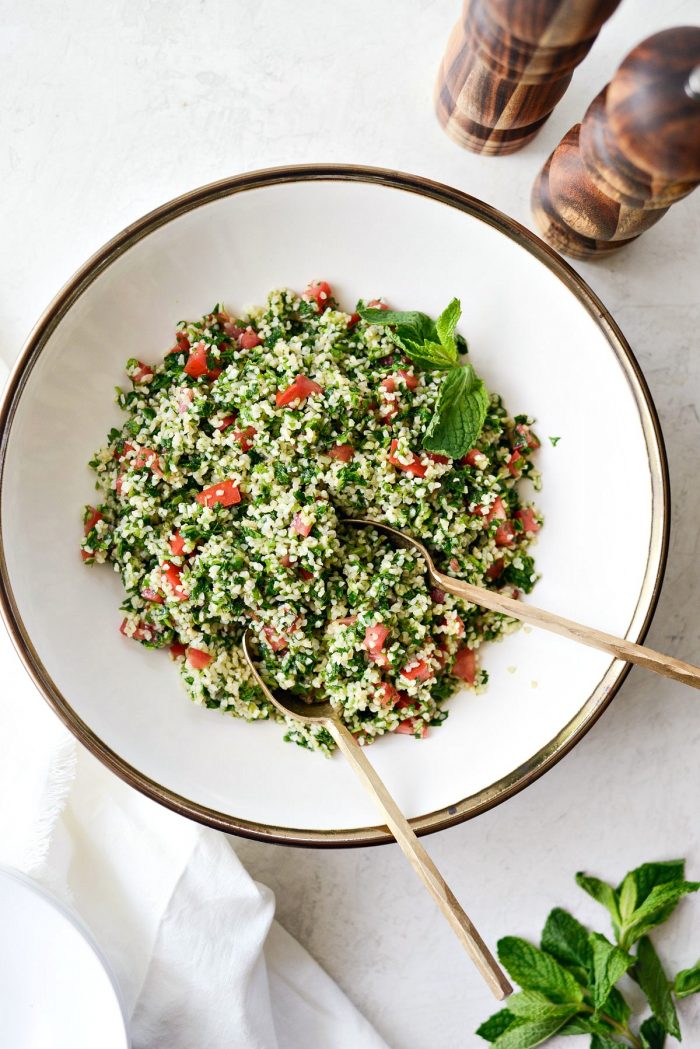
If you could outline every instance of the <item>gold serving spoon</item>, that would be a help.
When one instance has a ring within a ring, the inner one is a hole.
[[[432,896],[496,998],[501,1000],[512,993],[512,987],[472,923],[417,837],[410,824],[380,778],[360,745],[328,701],[310,704],[285,693],[273,692],[264,681],[256,664],[257,649],[251,631],[245,631],[242,644],[244,655],[259,686],[267,698],[283,715],[290,716],[305,724],[324,727],[331,735],[353,770],[373,798],[396,841]]]
[[[695,688],[700,688],[700,668],[655,651],[649,648],[581,624],[494,591],[469,584],[437,570],[427,549],[421,542],[383,523],[363,518],[345,518],[342,523],[357,527],[370,527],[385,535],[396,545],[413,550],[422,556],[427,566],[427,577],[432,585],[468,602],[504,614],[528,624],[542,628],[608,653],[617,658],[632,663]]]

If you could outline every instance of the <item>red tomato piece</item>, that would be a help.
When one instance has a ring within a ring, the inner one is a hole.
[[[144,599],[153,603],[162,604],[164,603],[164,597],[152,588],[146,587],[141,591],[141,595]]]
[[[375,308],[384,310],[388,310],[391,308],[386,304],[378,299],[372,299],[367,304],[368,308]]]
[[[85,521],[84,528],[84,534],[87,535],[92,530],[99,520],[103,520],[103,514],[94,507],[90,506],[88,508],[88,514]]]
[[[397,734],[407,734],[414,735],[418,733],[422,739],[428,735],[428,727],[422,719],[414,718],[409,718],[399,723],[395,730]]]
[[[330,448],[327,453],[330,457],[346,463],[353,459],[354,453],[354,447],[349,444],[338,444]]]
[[[194,390],[188,386],[177,391],[177,401],[179,414],[184,414],[190,409],[194,396]]]
[[[270,648],[275,652],[281,651],[288,647],[288,641],[283,637],[275,632],[273,628],[269,626],[264,626],[263,631],[266,641]]]
[[[168,647],[172,658],[180,658],[184,656],[187,650],[187,646],[179,642],[177,642]]]
[[[504,569],[504,558],[499,558],[490,565],[485,574],[488,579],[493,580],[500,578]]]
[[[137,641],[152,641],[156,632],[147,624],[142,622],[137,624],[132,634],[127,633],[128,620],[125,617],[120,626],[120,632],[125,636]]]
[[[297,400],[303,401],[313,393],[322,393],[322,387],[318,384],[303,374],[296,375],[294,382],[283,391],[277,391],[276,398],[276,406],[281,407],[285,406]]]
[[[124,473],[120,472],[117,476],[115,480],[115,491],[117,495],[122,495]]]
[[[399,700],[399,693],[394,686],[387,682],[383,682],[378,685],[377,690],[379,694],[379,701],[381,706],[386,707],[393,707]]]
[[[189,595],[184,589],[181,578],[181,569],[166,561],[161,567],[162,573],[173,591],[175,596],[180,602],[188,599]]]
[[[237,417],[237,413],[235,411],[234,413],[224,417],[219,425],[214,428],[221,431],[226,429],[235,423]]]
[[[165,354],[168,355],[175,353],[181,353],[188,354],[190,350],[190,340],[184,332],[176,332],[176,344]]]
[[[515,518],[521,522],[525,533],[537,533],[541,527],[532,508],[525,507],[515,512]]]
[[[427,457],[431,460],[437,463],[443,464],[447,464],[451,461],[448,457],[440,454],[427,452]]]
[[[223,371],[223,369],[219,367],[214,367],[216,368],[209,369],[207,373],[208,377],[213,381],[219,378]]]
[[[162,468],[158,454],[153,449],[147,448],[142,448],[136,452],[136,454],[131,462],[134,469],[150,468],[155,475],[159,477],[163,477],[163,473]]]
[[[515,537],[514,529],[511,522],[507,521],[497,528],[494,538],[496,546],[501,547],[509,547],[513,545]]]
[[[141,384],[153,378],[154,372],[152,368],[142,362],[137,362],[138,366],[133,372],[131,376],[132,380],[135,384]]]
[[[507,461],[507,468],[511,475],[516,478],[520,476],[521,472],[521,469],[518,463],[522,458],[520,451],[514,450]]]
[[[243,332],[241,332],[237,339],[239,347],[243,349],[249,349],[261,344],[263,340],[259,336],[257,332],[249,325]]]
[[[348,323],[348,328],[352,328],[358,323],[361,318],[359,313],[353,312],[350,316]]]
[[[476,656],[475,652],[466,646],[462,646],[458,651],[452,667],[452,674],[470,685],[475,684],[476,674]]]
[[[299,575],[302,580],[307,582],[314,578],[314,573],[300,566],[299,571]]]
[[[431,668],[424,659],[414,660],[411,665],[402,669],[401,674],[406,680],[413,680],[424,681],[430,678],[433,674]]]
[[[208,373],[207,354],[205,343],[201,342],[190,350],[188,359],[184,366],[184,371],[191,377],[196,379]]]
[[[520,423],[515,426],[515,431],[524,442],[529,449],[534,450],[538,449],[540,446],[540,440],[533,434],[528,425]],[[517,443],[521,446],[520,442]]]
[[[397,468],[418,477],[424,477],[426,472],[426,467],[421,463],[419,458],[414,454],[410,463],[406,464],[402,462],[396,457],[395,453],[398,446],[398,439],[392,440],[388,457],[388,461]]]
[[[80,550],[80,555],[83,561],[87,562],[92,560],[94,555],[83,549]]]
[[[279,562],[283,567],[288,568],[292,567],[292,563],[290,556],[285,554],[279,558]]]
[[[253,447],[254,441],[251,439],[257,434],[257,430],[252,426],[248,426],[244,429],[234,431],[234,437],[238,442],[243,452],[249,451]]]
[[[402,379],[409,390],[415,390],[419,385],[419,380],[417,376],[401,368],[396,374],[385,377],[380,384],[387,393],[395,393],[397,386],[397,380]]]
[[[498,496],[487,513],[486,518],[488,522],[495,520],[507,520],[507,511],[503,502],[502,498]]]
[[[436,587],[431,590],[430,595],[433,602],[439,604],[444,604],[446,597],[446,591]]]
[[[169,546],[171,553],[175,556],[183,556],[185,552],[185,541],[179,531],[175,531],[169,540]]]
[[[240,503],[241,499],[240,491],[235,481],[229,479],[214,484],[206,488],[196,496],[196,500],[201,506],[210,507],[215,505],[230,506]]]
[[[311,282],[301,297],[307,301],[314,301],[317,305],[320,312],[324,312],[330,304],[330,300],[332,296],[332,290],[329,284],[325,281],[316,280]]]
[[[485,458],[484,454],[479,449],[473,448],[459,461],[464,465],[469,465],[473,467],[478,467],[482,459]]]
[[[294,515],[292,522],[292,526],[293,530],[303,537],[307,537],[310,533],[314,524],[305,522],[301,514],[297,512]]]
[[[388,627],[384,624],[380,622],[372,626],[367,627],[363,644],[371,658],[375,659],[382,654],[383,647],[390,632]]]
[[[189,646],[186,651],[187,653],[187,661],[193,669],[204,669],[213,661],[213,656],[205,651]]]

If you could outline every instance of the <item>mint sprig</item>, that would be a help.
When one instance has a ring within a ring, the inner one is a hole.
[[[484,423],[490,400],[488,391],[470,363],[461,363],[460,354],[467,351],[466,343],[455,331],[461,315],[461,304],[455,297],[435,321],[425,314],[415,311],[394,311],[375,308],[360,308],[359,313],[362,318],[373,325],[389,326],[389,337],[420,369],[445,372],[434,413],[425,432],[423,446],[427,451],[457,459],[463,457],[474,445]]]
[[[570,913],[556,907],[548,916],[542,935],[540,949],[517,937],[506,937],[498,942],[498,957],[508,974],[523,990],[509,998],[506,1006],[479,1027],[476,1033],[496,1049],[529,1049],[543,1044],[555,1035],[590,1035],[590,1049],[665,1049],[668,1036],[682,1039],[676,1003],[689,995],[700,992],[700,963],[679,972],[670,982],[647,931],[668,919],[682,897],[699,889],[700,883],[685,881],[684,860],[645,864],[629,873],[617,888],[581,872],[576,876],[577,884],[605,907],[611,917],[615,943],[600,933],[587,931]],[[634,1031],[631,1007],[616,984],[626,975],[637,983],[645,996],[651,1013]]]

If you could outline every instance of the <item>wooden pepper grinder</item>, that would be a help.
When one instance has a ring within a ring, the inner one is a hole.
[[[565,92],[575,69],[589,51],[603,24],[621,0],[465,0],[462,18],[453,29],[438,75],[435,94],[436,111],[440,123],[453,140],[474,152],[493,155],[511,153],[519,149],[534,137]]]
[[[566,134],[537,177],[532,194],[532,211],[545,239],[563,253],[579,258],[608,254],[632,240],[656,223],[674,202],[689,194],[700,181],[700,26],[672,28],[647,38],[628,55],[611,81],[592,102],[583,119]]]

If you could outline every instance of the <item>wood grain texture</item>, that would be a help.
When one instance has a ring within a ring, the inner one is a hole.
[[[527,624],[542,628],[572,640],[603,651],[615,657],[637,665],[686,685],[700,689],[700,668],[635,643],[578,623],[499,593],[465,583],[443,573],[433,571],[431,575],[436,585],[442,589],[473,604],[503,613]]]
[[[391,832],[416,873],[428,890],[495,997],[500,1001],[512,993],[512,987],[475,927],[449,887],[364,752],[348,729],[335,718],[328,720],[325,724],[351,767],[373,799]]]
[[[618,5],[619,0],[465,0],[462,18],[452,31],[436,82],[435,103],[438,118],[445,131],[459,144],[475,152],[494,155],[514,152],[531,140],[547,119],[567,88],[575,68],[589,51],[602,25]]]
[[[687,92],[690,73],[700,64],[700,27],[680,27],[661,32],[640,43],[626,58],[611,81],[591,103],[582,122],[569,130],[547,161],[536,180],[532,195],[532,209],[537,223],[546,240],[563,253],[582,258],[605,255],[630,242],[657,222],[674,202],[688,195],[700,181],[700,100]]]

